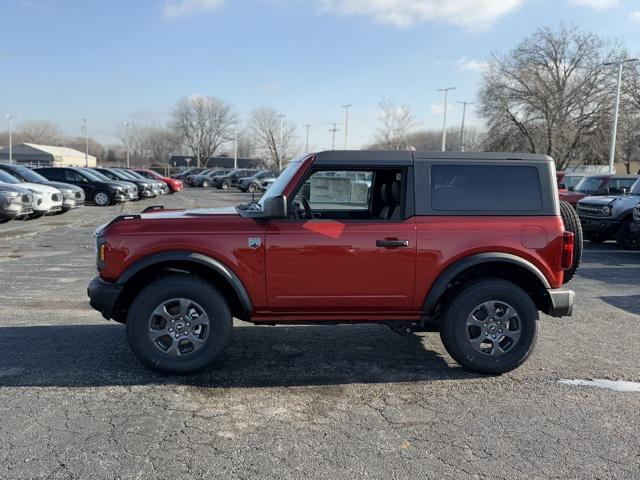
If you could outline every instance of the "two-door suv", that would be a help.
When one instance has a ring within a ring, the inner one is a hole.
[[[571,230],[580,229],[571,206],[559,204],[553,159],[543,155],[348,151],[330,151],[307,156],[289,164],[259,202],[230,208],[173,210],[151,207],[139,215],[120,216],[96,231],[98,276],[87,287],[91,305],[105,317],[126,324],[129,343],[138,358],[148,366],[164,373],[187,374],[209,367],[230,340],[233,317],[257,324],[384,323],[401,332],[438,331],[449,354],[468,370],[496,374],[515,369],[527,359],[535,344],[539,311],[557,317],[571,315],[575,293],[561,288],[574,272],[578,259]]]

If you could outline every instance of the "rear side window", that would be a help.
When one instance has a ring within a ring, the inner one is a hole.
[[[542,189],[537,168],[529,166],[483,165],[431,165],[431,206],[434,211],[447,212],[539,212],[543,209]]]

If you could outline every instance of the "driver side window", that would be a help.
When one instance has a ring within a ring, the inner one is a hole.
[[[394,169],[381,169],[379,170],[318,170],[311,174],[294,197],[292,217],[299,219],[308,219],[312,218],[327,219],[376,220],[399,221],[403,216],[403,208],[402,193],[404,189],[403,182],[404,176],[402,170]]]

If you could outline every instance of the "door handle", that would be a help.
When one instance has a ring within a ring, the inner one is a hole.
[[[376,242],[376,246],[378,247],[389,248],[393,248],[408,247],[409,245],[409,241],[407,240],[377,240]]]

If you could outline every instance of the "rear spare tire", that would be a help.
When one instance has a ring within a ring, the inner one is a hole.
[[[564,271],[564,279],[563,283],[568,283],[574,276],[580,264],[583,251],[583,235],[580,220],[574,208],[568,203],[560,200],[560,209],[565,228],[565,230],[574,234],[574,253],[572,267]]]

